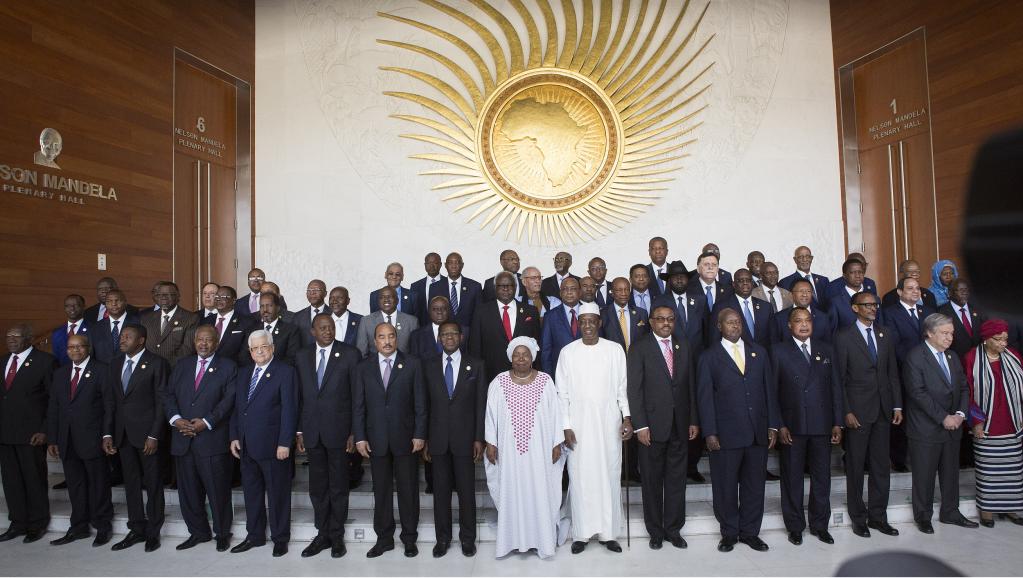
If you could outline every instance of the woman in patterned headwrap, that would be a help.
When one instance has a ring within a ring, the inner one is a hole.
[[[949,259],[937,261],[932,268],[932,283],[929,289],[934,295],[938,307],[939,307],[950,301],[949,294],[949,289],[952,281],[958,277],[958,270],[954,263]]]
[[[1023,402],[1023,369],[1018,352],[1008,348],[1008,324],[1002,319],[991,319],[981,325],[982,344],[968,352],[964,359],[971,398],[970,421],[974,438],[974,447],[976,487],[976,502],[982,524],[987,527],[994,526],[994,513],[1001,518],[1008,517],[1014,524],[1023,525],[1023,519],[1017,514],[1023,511]]]

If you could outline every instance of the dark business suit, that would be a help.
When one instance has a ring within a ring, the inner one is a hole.
[[[120,346],[119,337],[121,329],[128,324],[138,324],[140,321],[138,315],[131,313],[126,313],[122,321],[117,324],[117,333],[113,333],[113,319],[107,318],[89,327],[91,351],[91,355],[98,361],[107,365],[113,362],[114,358],[120,354]]]
[[[829,306],[828,313],[831,320],[833,331],[837,332],[855,323],[857,318],[856,314],[852,308],[852,298],[844,288],[844,284],[840,293],[833,293],[828,297]],[[884,318],[883,310],[879,308],[875,322],[879,324],[888,324]],[[864,282],[863,289],[866,292],[866,285]]]
[[[296,312],[291,321],[291,323],[297,327],[300,340],[300,348],[312,346],[315,342],[311,332],[312,322],[314,307],[311,305]],[[325,302],[318,307],[319,313],[325,313],[329,314],[330,310]]]
[[[652,308],[666,306],[673,310],[676,320],[673,335],[676,339],[685,340],[692,351],[694,360],[705,347],[705,333],[708,325],[709,313],[707,308],[705,295],[685,293],[678,295],[670,291],[655,300]],[[683,300],[686,309],[684,318],[679,312],[678,300],[680,296]]]
[[[815,531],[827,530],[831,514],[830,498],[831,476],[831,433],[833,427],[843,427],[844,396],[832,347],[821,341],[811,337],[807,349],[811,358],[808,363],[800,347],[791,336],[771,349],[772,385],[776,389],[783,427],[788,428],[792,438],[792,445],[780,445],[781,495],[783,518],[788,532],[801,532],[808,526],[803,511],[803,478],[805,469],[810,471],[809,528]]]
[[[666,363],[660,338],[651,332],[631,343],[627,358],[628,384],[627,388],[633,426],[637,430],[649,427],[651,439],[650,447],[638,443],[639,464],[642,472],[642,487],[644,518],[649,537],[663,540],[679,534],[685,522],[685,500],[689,426],[699,424],[694,381],[695,367],[690,350],[686,343],[673,337],[669,339],[674,367],[670,373]]]
[[[542,279],[540,291],[541,295],[549,299],[553,297],[558,299],[560,303],[560,286],[557,273],[546,278]],[[566,278],[572,278],[579,282],[581,278],[573,274],[569,273]]]
[[[56,358],[59,365],[63,365],[70,362],[66,350],[69,326],[67,320],[63,325],[54,329],[51,335],[51,349],[52,353]],[[90,325],[87,320],[83,318],[76,322],[74,335],[82,335],[91,338]]]
[[[916,316],[914,321],[900,300],[894,307],[884,308],[884,315],[885,323],[892,335],[894,341],[896,357],[901,371],[904,366],[904,360],[910,351],[923,342],[922,331],[922,321],[935,311],[927,307],[915,306]],[[906,423],[897,426],[893,424],[891,428],[890,438],[891,460],[896,469],[904,471],[907,463],[907,450]]]
[[[249,392],[256,365],[238,370],[235,382],[235,404],[230,423],[231,440],[241,442],[241,473],[246,513],[246,540],[256,546],[266,543],[267,509],[264,505],[264,497],[268,503],[271,540],[276,544],[286,544],[290,539],[292,456],[280,461],[276,455],[278,447],[290,448],[294,442],[298,418],[297,376],[291,365],[278,359],[276,355],[260,374],[250,396]]]
[[[832,344],[834,331],[831,322],[831,318],[828,313],[812,305],[810,309],[813,340]],[[788,307],[775,314],[772,326],[771,340],[772,344],[786,341],[792,338],[788,323],[791,312],[794,307]]]
[[[559,355],[564,346],[582,337],[579,329],[573,336],[566,305],[562,304],[554,308],[545,316],[540,340],[541,350],[540,355],[542,371],[550,375],[555,375]],[[576,304],[577,320],[579,304]]]
[[[906,392],[907,416],[906,428],[912,465],[912,502],[914,518],[917,523],[930,521],[933,515],[934,483],[936,474],[942,491],[939,520],[947,522],[958,520],[961,515],[959,511],[959,458],[961,427],[951,431],[944,429],[942,422],[945,418],[958,412],[968,416],[970,400],[966,376],[958,356],[949,350],[939,353],[944,357],[951,377],[947,376],[927,343],[921,343],[905,357],[902,374]]]
[[[649,278],[649,287],[652,298],[655,300],[666,293],[670,293],[671,289],[668,281],[660,279],[658,274],[653,264],[649,262],[646,267]],[[668,268],[668,262],[666,261],[663,266],[664,271],[666,272]],[[661,286],[662,282],[664,284],[663,291]]]
[[[164,489],[159,458],[159,446],[166,443],[167,424],[163,410],[163,401],[170,369],[163,357],[145,349],[133,367],[126,387],[122,380],[126,359],[126,354],[119,354],[109,366],[105,404],[104,435],[110,435],[120,459],[124,475],[125,494],[129,513],[129,529],[150,539],[158,539],[164,520]],[[158,452],[146,456],[143,451],[147,438],[157,439]],[[143,507],[142,489],[146,491],[146,501]]]
[[[774,388],[770,383],[770,363],[765,349],[754,343],[743,340],[745,349],[745,373],[741,372],[733,360],[731,352],[724,349],[720,342],[711,345],[700,357],[697,384],[699,417],[704,437],[717,436],[722,449],[710,452],[714,513],[719,523],[722,537],[746,538],[759,536],[764,511],[764,496],[769,439],[768,431],[779,427],[780,420]]]
[[[833,297],[840,296],[847,293],[845,289],[846,283],[844,276],[839,276],[829,282],[825,292],[829,305]],[[863,277],[862,290],[874,294],[880,301],[880,296],[877,291],[875,281],[868,277]]]
[[[293,365],[295,357],[302,346],[298,327],[279,318],[272,330],[272,335],[274,350],[274,359],[282,363]],[[258,319],[249,329],[243,339],[243,351],[239,353],[240,366],[252,366],[253,362],[248,351],[248,338],[251,333],[261,329],[265,330],[267,324]]]
[[[826,311],[828,307],[827,296],[826,294],[830,281],[827,277],[813,273],[812,275],[814,287],[813,305],[822,310]],[[791,291],[796,281],[805,280],[805,274],[797,270],[788,276],[780,280],[778,285],[787,290]]]
[[[457,490],[459,506],[459,539],[462,544],[470,544],[476,541],[475,466],[473,460],[473,445],[484,441],[484,418],[486,407],[488,383],[483,361],[475,357],[463,354],[457,367],[453,363],[454,393],[449,397],[445,377],[447,356],[444,352],[426,357],[422,365],[427,392],[429,452],[432,458],[435,527],[437,542],[450,542],[453,534],[451,507],[452,490]]]
[[[99,316],[100,306],[98,302],[85,309],[83,313],[83,317],[90,326],[94,325],[98,322],[103,320],[103,318]],[[131,315],[137,315],[141,312],[138,307],[127,303],[124,310]],[[142,309],[151,309],[151,307],[146,307]]]
[[[726,288],[730,291],[733,286],[733,278],[731,273],[723,268],[719,268],[719,272],[717,278],[717,284]],[[699,275],[697,269],[689,272],[688,277],[690,281],[690,286],[692,286],[694,282],[699,286]]]
[[[170,454],[175,457],[176,475],[181,513],[191,536],[201,539],[210,539],[214,533],[219,538],[230,537],[233,518],[231,495],[233,460],[229,452],[230,441],[230,420],[236,400],[236,362],[218,351],[208,361],[196,386],[198,354],[182,358],[172,371],[164,399],[164,416],[171,424],[177,415],[188,421],[197,418],[205,420],[209,428],[192,437],[187,437],[172,426],[170,437]],[[207,496],[214,523],[212,534],[206,513]]]
[[[395,288],[398,297],[396,305],[397,311],[413,316],[418,318],[420,309],[418,301],[423,297],[414,293],[408,288],[398,286]],[[370,307],[370,314],[380,310],[379,303],[379,296],[380,288],[371,292],[369,297]]]
[[[169,320],[164,326],[164,331],[161,330],[163,311],[150,311],[141,317],[141,323],[147,330],[146,346],[147,350],[164,358],[172,368],[178,359],[194,353],[194,331],[200,321],[197,314],[178,305]]]
[[[709,310],[704,333],[705,342],[704,346],[709,347],[715,343],[711,334],[717,325],[717,319],[709,311],[713,310],[717,303],[734,294],[734,290],[731,284],[725,285],[719,282],[716,285],[715,298],[712,306],[706,299],[706,294],[704,291],[702,283],[698,278],[692,278],[695,280],[688,285],[686,293],[692,297],[703,296],[706,307]]]
[[[48,443],[58,445],[71,506],[70,532],[77,535],[88,534],[90,524],[100,533],[111,531],[113,512],[108,466],[101,445],[104,417],[104,391],[108,386],[108,367],[92,358],[77,373],[70,362],[55,371],[50,390],[47,433]],[[70,384],[76,372],[78,380],[72,397]]]
[[[306,453],[309,459],[309,493],[314,511],[314,520],[319,536],[335,544],[343,540],[345,523],[348,515],[350,455],[346,452],[347,442],[352,433],[352,406],[355,368],[363,357],[355,347],[335,340],[323,354],[323,379],[318,378],[318,368],[321,362],[318,344],[303,348],[298,354],[295,363],[299,386],[299,414],[298,431],[302,433]]]
[[[348,318],[346,331],[343,339],[337,339],[353,347],[357,346],[359,325],[363,316],[354,312],[348,311],[349,318]]]
[[[717,317],[724,308],[730,308],[739,313],[742,323],[743,333],[742,337],[744,341],[753,341],[765,349],[770,348],[774,312],[770,304],[754,297],[750,296],[751,311],[754,323],[752,335],[745,317],[745,305],[741,303],[740,297],[733,293],[724,298],[717,301],[710,315],[712,321],[708,339],[710,344],[719,343],[721,338],[721,334],[717,327]]]
[[[255,317],[248,315],[239,315],[235,312],[226,323],[223,332],[216,349],[216,354],[235,361],[238,367],[252,364],[247,342],[247,337],[250,332],[257,328],[260,324]],[[210,325],[216,328],[219,318],[216,314],[205,318],[199,325]]]
[[[853,414],[861,424],[860,428],[846,428],[845,434],[848,511],[853,523],[863,527],[869,521],[878,523],[887,522],[887,510],[890,482],[890,431],[894,408],[902,408],[902,392],[893,337],[884,326],[873,323],[872,333],[877,351],[876,360],[869,352],[867,343],[856,324],[837,330],[834,341],[835,358],[845,397],[844,412]],[[870,461],[868,493],[868,505],[863,502],[863,483],[864,469],[868,456]]]
[[[451,302],[451,320],[464,327],[471,327],[475,312],[481,302],[482,288],[479,283],[462,275],[460,279],[457,309],[454,302]],[[452,282],[449,278],[444,286],[437,282],[430,287],[430,298],[441,296],[450,299],[451,286]]]
[[[949,348],[962,360],[968,351],[980,345],[981,341],[980,327],[987,320],[987,316],[979,312],[972,303],[967,303],[967,308],[972,334],[968,332],[952,302],[947,302],[936,311],[953,318],[954,331],[952,344]],[[1012,332],[1010,327],[1010,342]]]
[[[412,332],[409,338],[409,352],[422,360],[441,351],[441,347],[437,338],[435,338],[435,327],[432,322],[428,322],[426,326],[421,326]],[[460,349],[465,348],[470,331],[468,327],[460,327],[461,333]],[[436,328],[438,332],[440,328]]]
[[[932,292],[926,287],[920,286],[922,305],[932,310],[937,310],[936,298]],[[900,301],[900,297],[898,296],[897,289],[892,289],[881,298],[881,303],[882,307],[886,308],[897,305]]]
[[[600,291],[600,284],[597,285],[597,290],[595,293],[595,297],[594,301],[602,311],[608,304],[613,302],[612,289],[612,283],[606,281],[604,282],[606,298]]]
[[[410,288],[416,299],[416,316],[419,323],[420,327],[424,326],[430,323],[429,311],[430,287],[435,283],[447,283],[447,277],[443,275],[438,275],[437,281],[430,282],[428,277],[424,277],[412,283]]]
[[[417,528],[419,519],[418,456],[412,453],[413,439],[427,439],[428,433],[427,396],[419,360],[412,356],[396,351],[388,384],[383,384],[379,354],[375,352],[361,362],[356,371],[353,423],[355,441],[369,443],[375,503],[374,526],[378,544],[393,544],[394,527],[392,481],[397,480],[398,505],[402,528],[400,538],[405,545],[415,544],[418,536]]]
[[[495,282],[496,276],[486,279],[484,283],[481,300],[483,303],[496,299]],[[522,299],[526,297],[526,290],[521,281],[521,273],[514,273],[516,280],[517,288],[514,299],[521,302]]]
[[[607,339],[619,344],[627,352],[625,348],[625,340],[618,315],[618,306],[612,300],[612,304],[602,311],[601,330],[601,335]],[[626,305],[626,321],[628,325],[629,337],[628,342],[630,347],[644,336],[650,332],[650,322],[646,311],[637,307],[631,307]]]
[[[486,371],[485,378],[488,385],[498,374],[511,369],[507,354],[508,339],[504,329],[502,304],[497,299],[482,303],[474,317],[473,326],[469,332],[468,352],[471,356],[481,359],[485,364]],[[533,306],[512,300],[508,305],[509,320],[514,319],[512,338],[525,336],[540,340],[541,326],[539,313]],[[539,367],[538,363],[534,362],[534,367]]]
[[[236,315],[243,316],[251,316],[258,319],[259,316],[258,295],[256,297],[256,308],[253,312],[250,308],[250,301],[252,294],[251,292],[238,298],[235,303],[235,307],[234,307]]]

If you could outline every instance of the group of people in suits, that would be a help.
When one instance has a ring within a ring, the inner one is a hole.
[[[288,553],[294,454],[306,455],[317,536],[301,555],[344,556],[348,498],[368,459],[374,482],[376,542],[367,555],[377,557],[395,548],[392,484],[396,493],[405,556],[418,554],[419,464],[427,461],[426,480],[433,494],[437,541],[433,556],[444,556],[453,540],[452,493],[458,493],[459,543],[466,556],[475,555],[475,468],[486,452],[483,425],[489,383],[512,367],[507,345],[521,336],[537,340],[534,368],[554,377],[562,348],[581,338],[580,306],[594,302],[600,312],[599,336],[620,345],[627,356],[628,396],[634,433],[626,475],[642,483],[644,516],[653,549],[668,541],[682,549],[686,481],[704,481],[695,464],[708,451],[723,552],[741,542],[758,551],[769,548],[760,538],[769,450],[779,449],[783,513],[789,541],[800,545],[804,529],[829,544],[831,447],[843,444],[852,532],[868,538],[871,529],[895,536],[886,516],[890,469],[912,466],[914,515],[921,531],[929,532],[935,473],[942,482],[941,522],[976,527],[957,510],[958,471],[963,423],[969,423],[970,397],[960,356],[979,346],[982,317],[969,302],[969,284],[944,262],[934,278],[940,289],[921,287],[920,268],[914,260],[902,263],[898,285],[881,300],[862,254],[851,253],[834,281],[813,271],[809,247],[794,250],[795,272],[780,280],[779,267],[754,250],[743,269],[724,271],[716,244],[703,246],[693,270],[668,257],[668,241],[657,236],[648,242],[649,263],[630,266],[627,276],[608,279],[605,259],[593,257],[583,278],[571,273],[572,255],[556,253],[553,274],[545,278],[510,249],[500,253],[501,271],[482,283],[464,276],[462,255],[429,253],[424,260],[425,276],[406,288],[400,262],[385,267],[385,285],[371,294],[366,316],[349,310],[350,291],[313,279],[306,288],[307,307],[291,313],[279,289],[259,268],[249,271],[246,295],[212,282],[203,287],[201,309],[193,313],[180,305],[178,287],[168,280],[153,285],[153,305],[133,307],[111,277],[98,281],[97,303],[87,308],[80,294],[64,299],[66,322],[52,332],[53,356],[33,346],[32,328],[22,323],[7,330],[4,389],[0,394],[0,464],[11,524],[0,540],[38,541],[49,525],[46,452],[62,461],[72,508],[71,525],[58,546],[95,534],[95,547],[112,540],[111,478],[114,463],[123,473],[130,531],[114,550],[144,543],[148,552],[160,547],[166,475],[171,470],[190,537],[176,548],[185,550],[215,539],[218,551],[243,552],[266,544],[268,527],[275,557]],[[246,537],[232,548],[231,480],[240,475],[246,508]],[[808,518],[803,509],[803,472],[811,477]],[[861,487],[869,476],[867,504]]]

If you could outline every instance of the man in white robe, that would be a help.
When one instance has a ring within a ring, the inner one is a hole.
[[[627,396],[627,377],[626,356],[621,346],[614,342],[599,338],[600,312],[596,303],[584,303],[580,308],[579,327],[583,338],[564,347],[559,358],[555,379],[561,403],[565,442],[568,449],[569,497],[573,543],[570,551],[575,554],[581,553],[591,538],[595,536],[611,552],[623,551],[616,539],[623,529],[623,512],[621,494],[622,441],[631,438],[632,427]]]
[[[534,549],[541,558],[553,557],[558,543],[558,528],[562,495],[561,484],[565,461],[560,449],[565,436],[559,423],[560,411],[557,392],[551,377],[538,371],[530,383],[523,384],[513,381],[513,372],[529,375],[539,349],[535,340],[528,337],[517,337],[510,342],[507,349],[513,370],[498,375],[489,385],[485,424],[486,458],[484,462],[488,488],[498,513],[496,547],[496,555],[499,559],[513,551],[524,552]],[[528,350],[528,356],[522,358],[524,350]]]

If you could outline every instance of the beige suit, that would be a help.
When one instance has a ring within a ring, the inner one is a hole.
[[[775,286],[774,291],[774,296],[778,306],[775,313],[781,310],[792,306],[793,304],[791,292],[779,286]],[[752,296],[763,300],[770,303],[770,296],[765,288],[763,283],[753,289]]]

